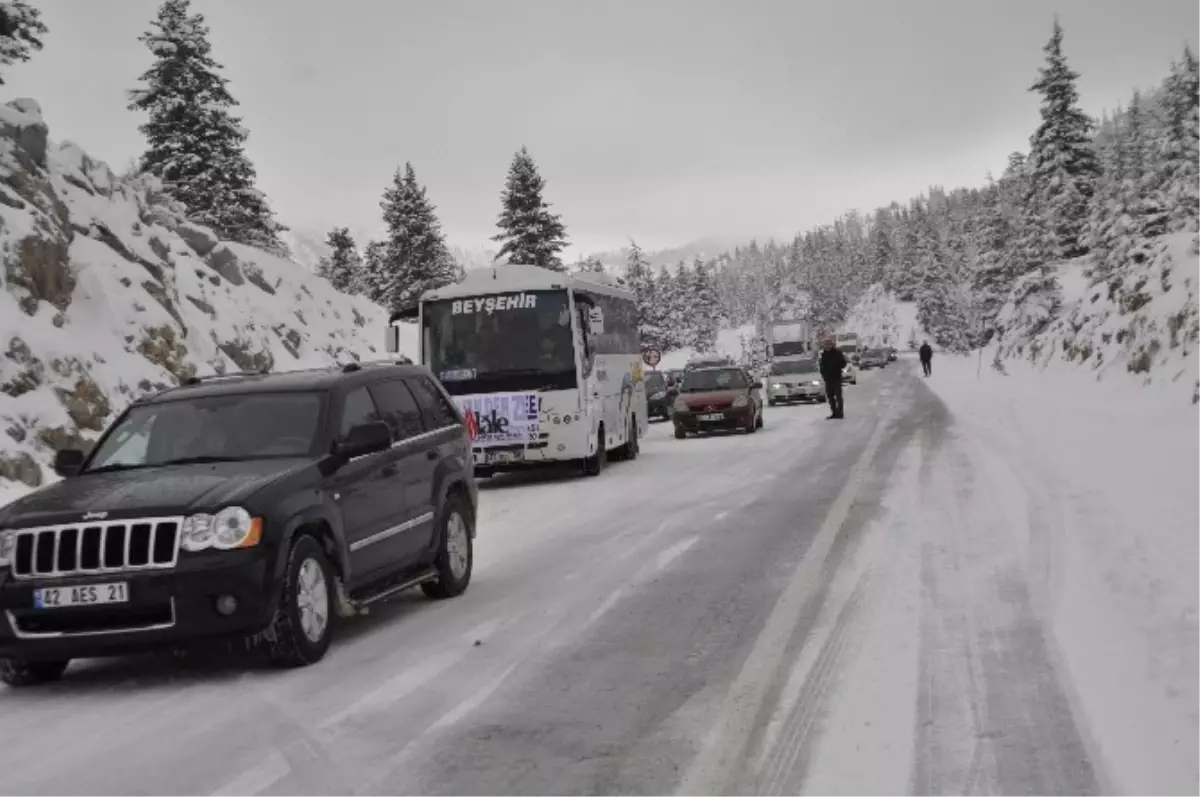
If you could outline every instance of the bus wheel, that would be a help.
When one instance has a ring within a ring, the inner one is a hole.
[[[583,464],[583,472],[585,476],[598,476],[602,471],[607,462],[607,454],[605,432],[603,424],[600,424],[597,433],[597,449],[594,455],[585,458]]]
[[[627,442],[617,450],[617,458],[622,461],[631,461],[638,457],[640,449],[638,438],[638,429],[636,416],[631,415],[630,418]]]

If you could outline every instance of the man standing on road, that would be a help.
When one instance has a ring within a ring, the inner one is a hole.
[[[919,349],[919,356],[925,377],[931,376],[931,369],[932,349],[926,340]]]
[[[831,337],[827,337],[822,340],[823,351],[820,356],[819,369],[824,382],[827,399],[832,413],[827,419],[844,419],[843,390],[843,371],[847,364],[845,356],[835,345],[835,340]]]

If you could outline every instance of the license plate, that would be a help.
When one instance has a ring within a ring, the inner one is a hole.
[[[491,452],[486,455],[486,461],[489,463],[510,463],[516,460],[516,456],[511,452]]]
[[[698,420],[703,421],[720,421],[724,420],[724,415],[721,413],[711,413],[709,414],[702,414],[698,416]]]
[[[33,597],[34,609],[68,608],[84,606],[127,603],[129,599],[127,583],[123,582],[35,589]]]

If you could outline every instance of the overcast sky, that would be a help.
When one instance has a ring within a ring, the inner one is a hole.
[[[1187,42],[1195,51],[1200,17],[1196,0],[741,0],[343,0],[192,0],[211,28],[211,41],[250,132],[248,152],[282,222],[319,236],[336,224],[362,230],[379,227],[378,199],[398,165],[410,160],[435,203],[452,244],[477,247],[493,234],[499,195],[514,150],[527,145],[547,182],[546,197],[563,216],[573,243],[586,251],[622,246],[630,237],[652,249],[708,236],[789,235],[853,208],[867,209],[921,193],[930,185],[981,185],[988,170],[999,173],[1010,150],[1025,149],[1038,119],[1037,96],[1029,94],[1056,11],[1065,29],[1065,52],[1078,73],[1084,108],[1094,114],[1125,100],[1133,88],[1157,85]],[[142,150],[141,114],[125,110],[125,94],[151,60],[138,38],[156,12],[158,0],[34,0],[50,30],[44,50],[6,73],[5,97],[30,96],[41,102],[53,138],[72,140],[119,171]]]

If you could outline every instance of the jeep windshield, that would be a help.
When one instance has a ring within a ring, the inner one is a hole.
[[[315,453],[324,398],[323,394],[310,392],[228,394],[146,404],[132,408],[99,446],[88,463],[85,473],[181,464],[311,456]]]
[[[645,374],[644,378],[645,382],[645,389],[648,393],[652,393],[666,390],[667,386],[665,378],[661,372],[651,372]]]
[[[567,291],[518,292],[430,301],[422,305],[422,344],[425,362],[452,395],[490,392],[575,388],[577,384],[574,340]]]
[[[808,359],[792,361],[778,361],[773,363],[771,371],[772,375],[777,375],[815,374],[818,370],[818,365],[816,359]]]
[[[734,390],[748,388],[749,384],[744,373],[739,369],[703,369],[692,371],[688,374],[683,383],[681,390],[686,393]]]

